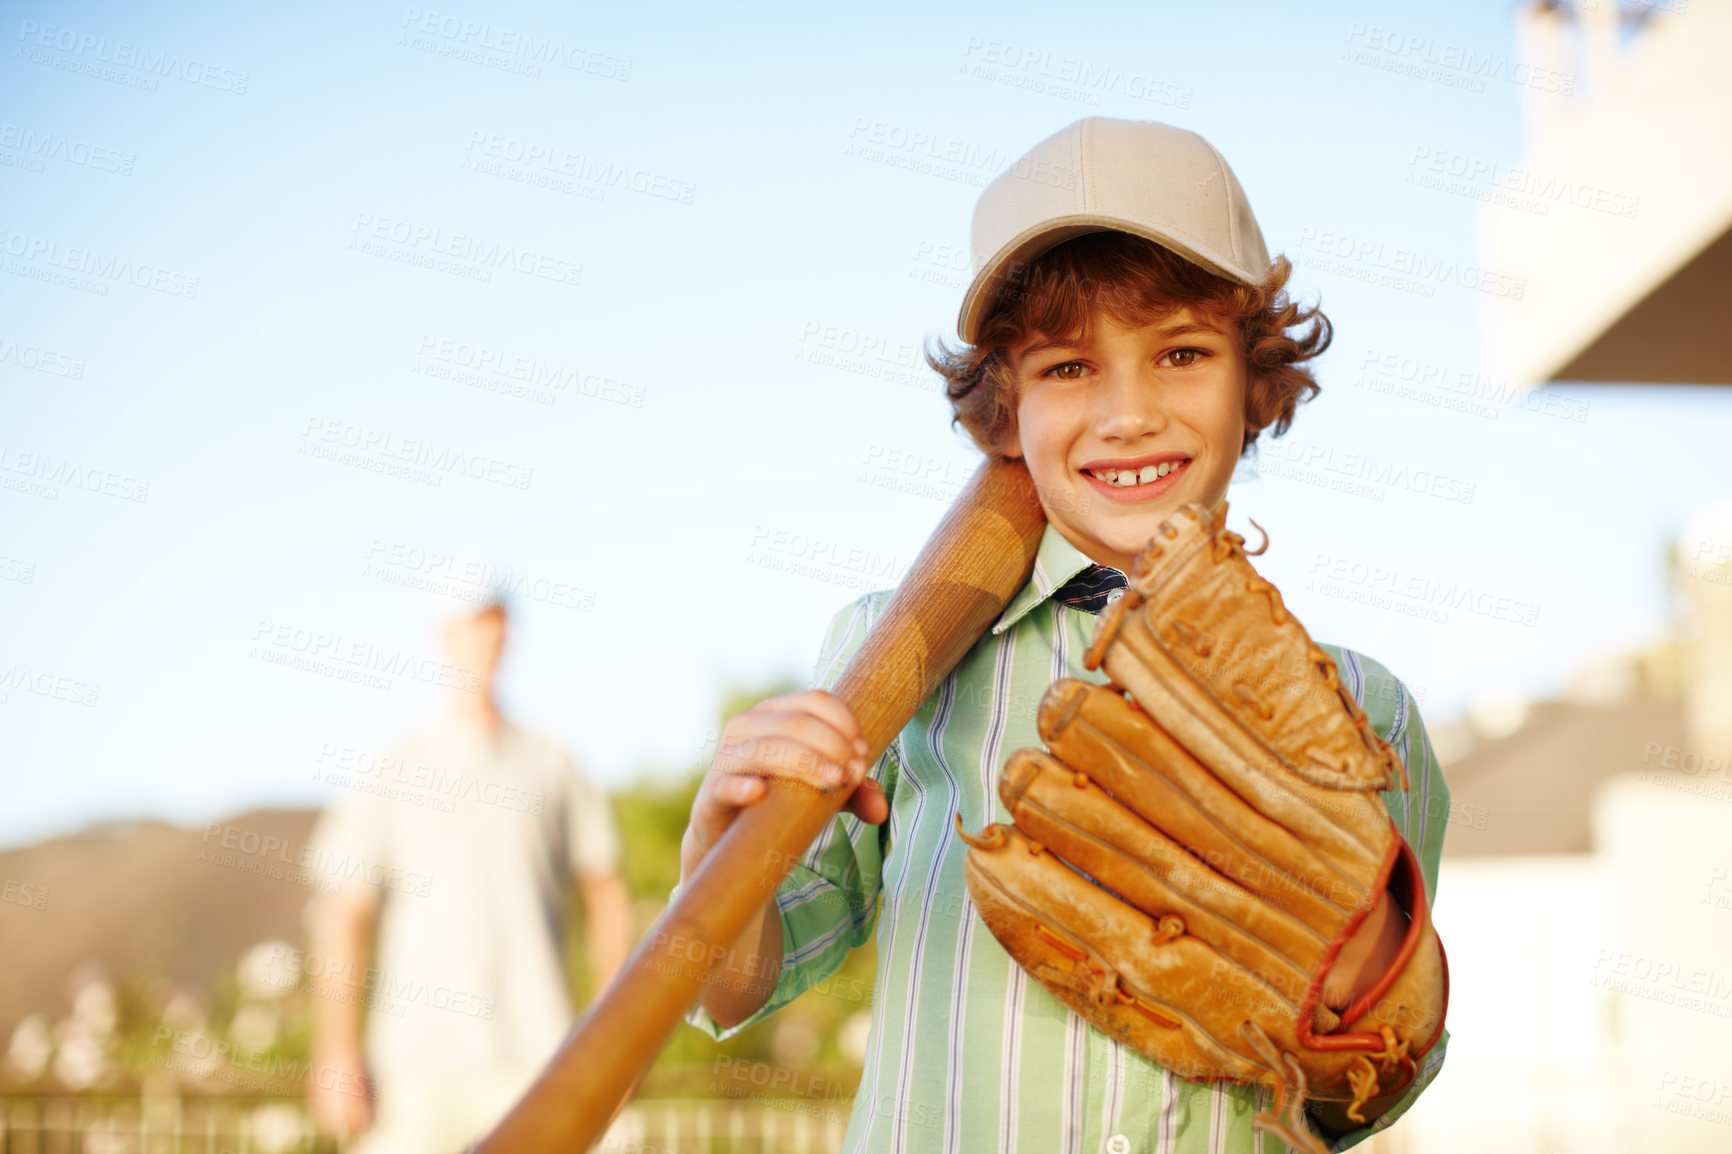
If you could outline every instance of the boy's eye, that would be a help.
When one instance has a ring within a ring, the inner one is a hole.
[[[1060,363],[1049,370],[1049,374],[1061,380],[1073,380],[1079,378],[1084,367],[1080,362],[1073,361]]]
[[[1195,364],[1202,354],[1200,350],[1192,348],[1173,350],[1168,356],[1175,367],[1189,367]]]

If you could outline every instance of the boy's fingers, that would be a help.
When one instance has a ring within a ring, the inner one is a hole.
[[[864,759],[826,722],[804,713],[769,713],[741,716],[728,725],[715,761],[722,772],[746,772],[763,775],[801,778],[828,785],[841,783],[850,773],[857,778],[865,767]],[[827,774],[833,768],[847,769],[848,773]]]
[[[889,817],[889,807],[881,786],[876,780],[865,779],[850,797],[845,808],[861,820],[869,824],[881,824]]]
[[[689,828],[703,854],[707,854],[709,850],[733,822],[741,810],[759,801],[767,791],[768,785],[762,778],[745,775],[709,775],[701,785],[693,807]]]
[[[725,795],[725,800],[737,806],[749,804],[761,796],[768,788],[763,778],[742,774],[736,775],[732,774],[723,779],[720,788]]]
[[[806,747],[786,748],[790,743],[767,739],[750,747],[750,757],[719,756],[708,777],[716,785],[710,787],[709,799],[731,808],[757,802],[767,790],[759,786],[748,787],[738,783],[779,780],[824,793],[839,789],[849,791],[864,774],[830,762]]]
[[[852,748],[857,741],[864,746],[865,739],[858,722],[851,710],[834,694],[824,690],[809,689],[768,699],[757,707],[771,706],[778,711],[797,711],[811,714],[827,722]],[[868,749],[855,747],[857,752],[864,754]]]

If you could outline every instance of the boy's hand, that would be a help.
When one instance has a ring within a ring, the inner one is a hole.
[[[866,778],[868,746],[852,713],[840,699],[824,690],[808,690],[767,699],[728,720],[723,730],[717,754],[695,798],[681,848],[681,879],[688,878],[742,810],[762,799],[769,792],[766,778],[775,777],[802,782],[823,792],[849,790],[846,808],[862,821],[877,825],[888,818],[888,805],[879,784]]]
[[[1372,986],[1394,963],[1411,920],[1384,892],[1358,929],[1347,939],[1326,976],[1322,990],[1323,1003],[1334,1010],[1342,1010]]]

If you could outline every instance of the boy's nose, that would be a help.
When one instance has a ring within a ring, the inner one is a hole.
[[[1096,390],[1095,432],[1104,439],[1130,441],[1162,432],[1168,424],[1168,418],[1160,397],[1160,391],[1152,383],[1128,373],[1109,374],[1102,387]]]

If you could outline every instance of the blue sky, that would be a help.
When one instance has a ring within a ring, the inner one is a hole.
[[[1338,330],[1317,398],[1231,500],[1274,538],[1263,567],[1316,635],[1374,654],[1417,690],[1428,716],[1452,717],[1492,683],[1555,693],[1584,661],[1663,636],[1670,619],[1663,550],[1688,518],[1728,489],[1715,457],[1732,423],[1726,391],[1565,387],[1543,408],[1473,385],[1454,410],[1424,380],[1478,379],[1482,293],[1450,281],[1392,290],[1359,280],[1368,265],[1332,258],[1344,239],[1473,263],[1478,202],[1412,181],[1428,148],[1512,162],[1521,152],[1518,86],[1495,76],[1468,87],[1385,69],[1390,34],[1517,60],[1508,4],[766,6],[315,5],[158,8],[70,3],[7,6],[0,59],[0,454],[0,757],[9,785],[0,845],[127,815],[200,822],[250,805],[318,803],[317,768],[338,749],[381,750],[440,706],[437,623],[499,575],[520,588],[504,696],[521,721],[563,740],[604,784],[697,759],[724,686],[805,675],[830,614],[906,566],[975,462],[917,357],[923,341],[954,332],[974,196],[1008,161],[1071,120],[1094,114],[1166,120],[1204,133],[1234,165],[1272,249],[1294,259],[1298,294],[1321,299]],[[1508,610],[1415,617],[1400,589],[1454,587]],[[357,683],[296,658],[363,653],[398,672]]]

